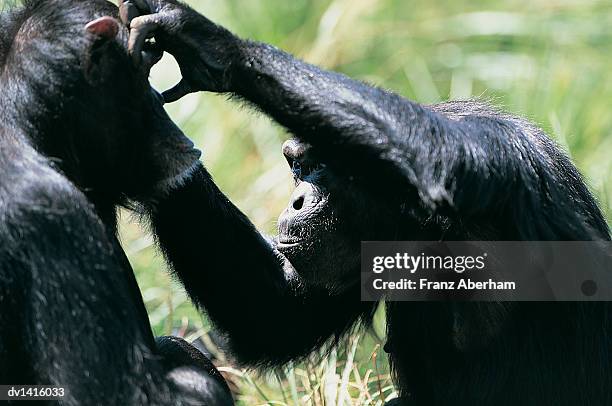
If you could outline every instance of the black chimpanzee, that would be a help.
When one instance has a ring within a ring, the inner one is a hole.
[[[178,338],[164,338],[155,343],[133,272],[116,238],[116,207],[132,199],[143,201],[174,185],[196,163],[200,153],[164,113],[161,98],[148,84],[148,69],[160,55],[152,49],[144,50],[138,70],[133,65],[127,51],[128,30],[116,19],[118,7],[101,0],[29,0],[0,14],[0,113],[0,326],[0,384],[42,384],[63,386],[65,405],[196,404],[233,404],[228,388],[216,370],[197,350]]]
[[[121,15],[131,28],[130,47],[138,64],[141,49],[148,36],[177,59],[184,79],[165,95],[168,102],[196,90],[228,93],[250,102],[288,129],[298,140],[286,143],[283,149],[296,177],[296,189],[279,221],[279,236],[270,241],[260,235],[246,217],[219,191],[204,168],[200,166],[187,181],[147,208],[159,243],[190,294],[228,336],[231,350],[245,365],[276,366],[331,343],[356,323],[370,319],[376,305],[360,302],[359,281],[360,240],[610,240],[607,224],[575,167],[545,134],[524,120],[498,112],[478,102],[454,102],[424,107],[394,94],[302,62],[269,45],[239,39],[186,6],[172,0],[130,0],[123,3]],[[402,303],[387,303],[388,350],[402,402],[413,405],[569,405],[612,405],[612,313],[610,303]],[[283,323],[282,333],[274,332]]]

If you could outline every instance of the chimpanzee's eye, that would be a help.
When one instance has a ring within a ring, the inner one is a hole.
[[[295,178],[300,178],[302,174],[302,170],[300,162],[296,160],[295,159],[292,163],[292,171]]]
[[[312,172],[323,169],[327,166],[326,165],[322,163],[318,163],[316,164],[310,168],[310,172]]]
[[[316,171],[323,169],[327,166],[323,163],[309,164],[305,164],[295,160],[292,163],[291,167],[293,174],[295,180],[300,180]]]

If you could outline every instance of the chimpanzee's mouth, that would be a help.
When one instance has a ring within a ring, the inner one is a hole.
[[[294,237],[285,235],[281,235],[277,237],[277,248],[280,250],[293,248],[303,243],[305,241],[304,240]]]

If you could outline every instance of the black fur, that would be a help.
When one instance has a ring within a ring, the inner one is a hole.
[[[271,46],[240,39],[175,1],[151,1],[151,12],[161,13],[155,40],[176,57],[183,73],[183,89],[227,92],[254,105],[288,129],[303,147],[287,146],[288,161],[310,161],[295,169],[298,187],[305,190],[281,216],[278,239],[269,241],[260,235],[245,216],[218,190],[203,167],[188,182],[149,208],[152,226],[166,255],[193,298],[227,334],[232,352],[247,365],[274,366],[303,356],[338,337],[356,323],[369,320],[375,307],[359,300],[359,240],[610,240],[609,230],[598,207],[573,164],[544,133],[526,121],[496,111],[476,100],[423,106],[391,93],[306,64]],[[609,303],[387,303],[388,351],[402,401],[416,405],[584,405],[595,406],[612,404],[612,311]],[[303,214],[304,197],[313,200],[317,210]],[[331,243],[343,248],[327,250]],[[300,244],[285,245],[282,239]]]
[[[175,156],[179,149],[194,157],[180,141],[182,135],[163,114],[159,98],[151,90],[145,73],[133,68],[125,46],[126,30],[116,40],[100,38],[85,31],[85,24],[98,17],[117,14],[117,8],[106,1],[36,0],[4,11],[0,16],[0,113],[0,339],[0,384],[58,385],[66,389],[65,405],[197,404],[232,404],[227,386],[211,372],[212,367],[186,343],[176,340],[157,349],[133,272],[116,236],[116,207],[135,197],[142,200],[168,186],[176,174],[169,169],[182,169],[182,159],[160,160],[160,153]]]

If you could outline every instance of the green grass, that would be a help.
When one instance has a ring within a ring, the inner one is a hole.
[[[506,110],[530,118],[549,133],[572,156],[611,219],[612,185],[612,79],[612,3],[607,0],[516,0],[500,1],[478,0],[335,0],[297,0],[290,2],[279,0],[211,0],[189,2],[210,18],[243,36],[269,42],[312,62],[395,91],[411,99],[426,103],[453,98],[483,97]],[[288,134],[265,118],[213,94],[192,95],[169,107],[172,116],[204,152],[203,159],[220,187],[263,231],[271,233],[291,190],[291,180],[279,147]],[[382,313],[377,315],[374,331],[350,335],[336,351],[321,360],[316,358],[264,376],[233,369],[229,361],[222,360],[222,366],[236,387],[242,404],[303,404],[307,405],[378,404],[392,393],[386,360],[379,346],[384,333]],[[136,271],[155,334],[186,334],[189,340],[206,335],[210,324],[192,308],[181,287],[164,272],[165,268],[145,234],[126,218],[122,230],[123,241]],[[176,68],[168,57],[154,72],[154,85],[164,89],[179,79]],[[268,334],[281,334],[297,320],[278,320],[277,329]]]

